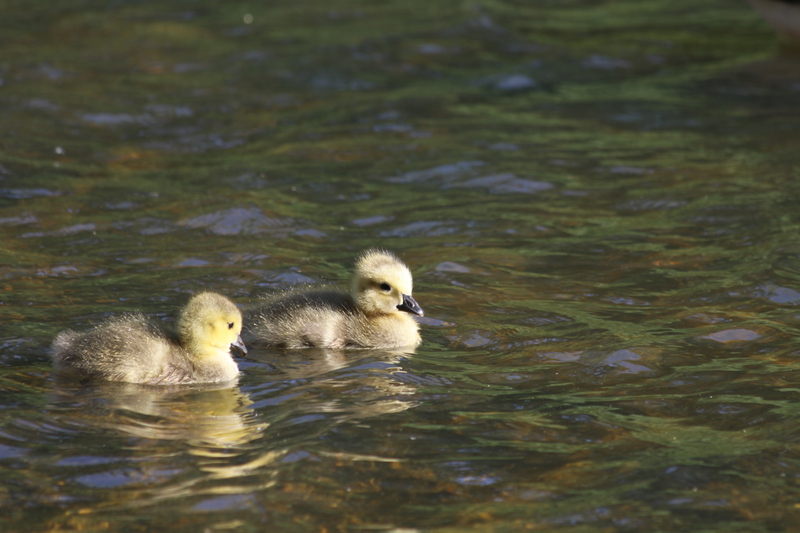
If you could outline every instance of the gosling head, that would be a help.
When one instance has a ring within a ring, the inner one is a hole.
[[[231,348],[237,348],[243,355],[247,355],[247,350],[240,336],[242,328],[242,316],[240,311],[230,300],[216,293],[207,292],[194,295],[182,310],[178,322],[178,331],[183,346],[191,353],[201,357],[212,356],[221,352],[230,353]]]
[[[351,282],[351,293],[360,309],[368,315],[389,315],[404,312],[420,316],[424,314],[422,309],[411,295],[413,286],[413,282],[411,273],[406,265],[391,253],[381,250],[367,250],[356,260],[354,275]]]

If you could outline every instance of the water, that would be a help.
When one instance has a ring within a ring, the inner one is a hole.
[[[778,52],[774,35],[745,5],[717,0],[592,2],[280,2],[252,5],[200,1],[108,2],[71,0],[57,3],[5,2],[0,23],[0,287],[0,526],[3,531],[150,531],[168,526],[175,531],[788,531],[800,528],[800,366],[794,341],[800,326],[800,263],[798,162],[800,63]],[[46,349],[59,330],[88,328],[110,313],[139,309],[168,319],[194,290],[217,290],[241,302],[300,282],[346,283],[353,256],[370,245],[398,252],[415,273],[415,296],[425,310],[422,345],[413,353],[253,350],[237,387],[146,388],[122,384],[85,385],[52,376]]]

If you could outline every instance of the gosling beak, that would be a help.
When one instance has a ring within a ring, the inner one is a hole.
[[[235,348],[241,353],[243,357],[247,357],[248,351],[240,335],[237,335],[236,341],[231,344],[231,348]]]
[[[422,309],[412,296],[404,294],[402,294],[403,300],[402,304],[397,305],[397,309],[422,317],[424,313]]]

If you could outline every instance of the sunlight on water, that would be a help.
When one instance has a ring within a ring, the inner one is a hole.
[[[0,454],[2,531],[154,531],[168,524],[173,531],[739,531],[794,530],[800,522],[798,356],[792,340],[800,325],[797,154],[800,67],[795,56],[780,54],[774,34],[747,5],[713,1],[576,2],[283,2],[245,6],[210,2],[9,4],[0,23],[0,234],[0,322]],[[237,386],[152,387],[68,380],[52,374],[47,348],[59,330],[86,330],[110,314],[140,309],[168,322],[192,292],[216,290],[240,303],[309,282],[346,286],[354,256],[369,246],[394,250],[414,273],[414,296],[424,309],[421,346],[415,350],[353,352],[252,348]]]

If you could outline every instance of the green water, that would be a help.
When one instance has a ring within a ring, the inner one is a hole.
[[[234,3],[201,0],[0,2],[0,528],[4,531],[494,531],[794,531],[800,526],[800,353],[793,343],[800,327],[800,181],[800,60],[780,54],[774,35],[743,1],[381,1]],[[167,318],[196,290],[216,290],[241,303],[300,282],[346,283],[354,255],[371,245],[392,249],[415,273],[414,296],[424,309],[423,344],[413,353],[252,350],[237,387],[146,388],[120,384],[83,385],[51,375],[47,346],[60,330],[89,328],[108,314],[138,309]]]

